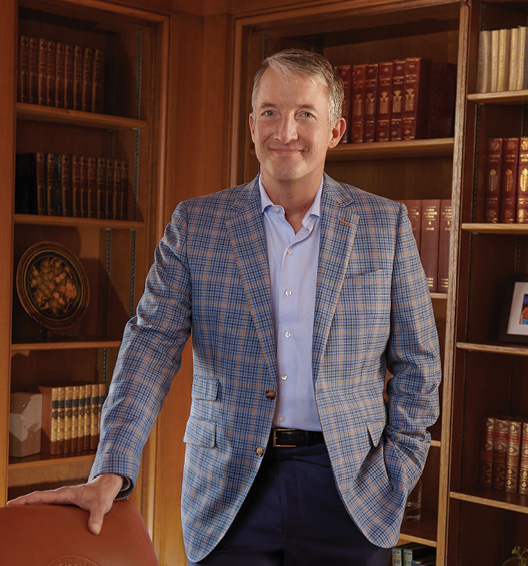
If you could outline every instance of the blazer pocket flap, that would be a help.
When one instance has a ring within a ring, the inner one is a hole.
[[[191,416],[188,421],[183,439],[185,443],[212,448],[216,446],[216,423],[196,418]]]
[[[204,400],[215,401],[218,396],[219,384],[219,380],[214,378],[210,378],[198,376],[195,376],[193,380],[192,389],[192,398],[198,400]]]
[[[372,421],[367,423],[367,427],[372,445],[376,448],[379,444],[386,425],[386,421]]]

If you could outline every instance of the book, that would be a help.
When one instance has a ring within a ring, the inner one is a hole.
[[[378,63],[371,63],[365,65],[365,86],[364,119],[364,142],[370,143],[376,141],[376,129],[378,89],[378,85],[379,67]]]
[[[47,75],[46,98],[46,106],[55,106],[55,101],[56,95],[55,91],[56,87],[56,55],[57,49],[56,42],[48,40],[47,45]]]
[[[60,207],[61,198],[60,189],[60,179],[58,179],[57,168],[57,155],[52,153],[46,153],[46,214],[52,216],[57,216],[61,214]]]
[[[29,98],[28,102],[32,104],[38,104],[39,94],[39,43],[38,39],[34,37],[30,37],[29,40]]]
[[[61,417],[61,388],[52,386],[40,386],[39,390],[42,397],[42,410],[41,433],[41,451],[46,454],[51,455],[61,454],[59,445],[60,441],[59,421]]]
[[[492,487],[503,491],[505,487],[505,477],[506,463],[507,445],[508,419],[503,417],[495,417],[494,438],[494,445],[492,471]]]
[[[420,252],[421,246],[421,233],[422,211],[422,200],[418,199],[409,199],[402,201],[406,206],[408,211],[408,215],[416,242],[418,252]]]
[[[24,103],[28,103],[30,98],[29,76],[30,70],[30,41],[29,36],[22,34],[19,37],[18,61],[17,100]]]
[[[509,62],[509,73],[505,81],[508,87],[504,90],[516,90],[520,70],[519,51],[519,28],[512,28],[510,31],[510,42],[508,58]]]
[[[518,490],[519,494],[528,495],[528,421],[523,421],[521,427],[521,442],[520,453],[519,476],[519,486]]]
[[[491,91],[491,58],[492,54],[491,43],[491,31],[487,30],[480,30],[479,35],[478,61],[476,93],[485,93]]]
[[[62,216],[67,216],[69,217],[73,215],[72,190],[72,159],[70,154],[61,154],[57,156],[57,174],[59,179],[60,189],[61,207],[60,207]]]
[[[403,566],[403,561],[402,548],[400,547],[393,547],[391,557],[392,555],[392,566]]]
[[[452,210],[452,203],[451,199],[441,199],[440,204],[439,233],[438,268],[437,281],[438,279],[437,292],[442,293],[447,293],[449,285],[449,263],[450,241]]]
[[[427,102],[429,95],[431,64],[431,60],[420,57],[408,57],[405,62],[404,79],[404,95],[402,115],[402,140],[412,140],[417,138],[417,127],[418,123],[422,124],[426,118]]]
[[[93,72],[94,68],[93,49],[89,47],[84,47],[83,52],[83,65],[82,76],[81,99],[81,111],[91,111],[92,109]]]
[[[65,44],[57,41],[56,46],[55,75],[55,107],[60,108],[65,108],[65,103],[64,99],[65,95]]]
[[[404,94],[405,65],[406,61],[403,59],[398,59],[393,62],[392,95],[392,99],[390,123],[390,141],[398,141],[402,140],[402,117]]]
[[[521,137],[519,140],[519,160],[517,180],[516,219],[517,223],[528,223],[528,137]]]
[[[47,105],[48,68],[48,41],[42,38],[38,38],[38,72],[37,95],[37,104],[42,105]]]
[[[497,76],[496,91],[507,91],[509,86],[510,62],[511,29],[499,29],[498,38],[498,48],[497,71]]]
[[[522,422],[516,419],[508,420],[507,443],[506,459],[505,466],[505,491],[511,493],[517,493],[519,484],[519,469],[521,438],[521,428]]]
[[[422,204],[421,241],[420,250],[420,254],[422,263],[427,279],[430,292],[436,292],[438,287],[438,261],[439,239],[440,205],[440,199],[423,199]]]
[[[412,566],[415,564],[420,564],[420,560],[434,556],[436,555],[434,548],[429,547],[418,543],[411,543],[404,546],[402,551],[403,557],[403,566]]]
[[[71,177],[72,193],[72,216],[77,217],[81,216],[82,197],[81,182],[81,160],[80,156],[75,154],[71,156],[72,178]]]
[[[72,88],[72,104],[71,108],[75,110],[82,110],[83,79],[83,72],[84,68],[83,63],[83,57],[84,51],[82,47],[78,45],[73,45],[73,65]]]
[[[92,218],[97,218],[97,158],[88,155],[87,160],[87,207],[86,216]]]
[[[67,454],[72,453],[73,431],[74,429],[73,424],[73,386],[64,386],[65,397],[64,402],[64,444],[62,453]],[[75,433],[76,435],[76,428]]]
[[[364,114],[365,102],[365,90],[366,64],[357,64],[352,66],[352,95],[351,110],[352,114],[351,121],[351,143],[362,143],[364,139],[365,113]]]
[[[346,130],[339,143],[350,143],[351,115],[351,96],[352,74],[352,69],[351,65],[339,65],[334,68],[343,81],[344,93],[344,97],[342,111],[342,116],[346,121]]]
[[[514,90],[523,90],[528,88],[528,26],[519,26],[518,29],[517,39],[518,59],[517,82]]]
[[[64,49],[64,108],[69,109],[73,109],[73,86],[74,78],[73,80],[74,72],[74,46],[70,44],[65,44]]]
[[[480,486],[489,488],[492,487],[492,473],[493,459],[494,439],[495,417],[487,417],[485,420],[481,444],[480,459]]]
[[[104,52],[98,49],[94,49],[93,54],[92,92],[91,95],[91,111],[93,112],[102,113],[104,109]]]
[[[501,212],[501,223],[515,223],[516,219],[517,187],[517,182],[519,155],[519,138],[513,137],[511,138],[504,138],[503,147],[502,172],[501,179],[501,202],[500,206]]]
[[[394,65],[393,61],[379,62],[377,107],[376,111],[377,115],[376,124],[376,141],[385,142],[390,140],[390,124],[391,110],[393,69]]]
[[[487,145],[485,181],[486,190],[485,203],[485,223],[498,223],[501,217],[500,212],[501,197],[500,197],[502,170],[503,138],[488,138]]]
[[[496,92],[498,89],[498,71],[499,49],[499,29],[494,29],[496,30],[491,30],[491,51],[490,86],[490,92]]]

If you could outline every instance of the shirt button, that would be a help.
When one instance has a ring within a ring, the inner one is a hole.
[[[265,396],[268,399],[272,400],[276,398],[276,393],[275,391],[270,389],[266,391]]]
[[[290,338],[291,337],[291,333],[290,331],[286,331],[284,334],[284,335],[286,338]]]
[[[281,212],[281,207],[277,206],[274,207],[274,212],[279,213]]]
[[[288,377],[287,374],[283,373],[281,376],[282,381],[283,380],[287,380]]]
[[[262,457],[264,454],[264,450],[262,446],[257,446],[255,450],[255,452],[258,457]]]
[[[280,416],[279,419],[280,422],[284,422],[285,420],[285,416]]]
[[[292,248],[290,248],[287,250],[287,254],[289,255],[292,255],[294,253]]]
[[[286,290],[285,293],[285,295],[289,297],[290,296],[292,295],[292,291],[290,290]]]

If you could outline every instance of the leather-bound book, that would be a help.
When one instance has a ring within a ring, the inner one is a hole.
[[[501,186],[501,223],[516,223],[517,186],[519,157],[519,137],[504,138],[502,167]]]
[[[378,85],[378,90],[376,115],[376,141],[385,142],[390,140],[390,122],[391,112],[392,90],[392,85],[393,69],[394,63],[391,61],[379,62]]]
[[[21,102],[28,103],[29,101],[29,77],[30,55],[30,41],[27,35],[21,34],[19,38],[18,65],[18,81],[17,100]]]
[[[65,44],[57,41],[56,48],[55,75],[55,107],[60,108],[64,108],[65,80]]]
[[[439,241],[440,209],[440,199],[423,199],[422,204],[421,243],[420,250],[421,260],[427,279],[430,292],[437,292],[438,286],[438,263]]]
[[[48,63],[48,41],[42,38],[38,38],[38,94],[37,103],[40,105],[47,105]]]
[[[528,495],[528,421],[524,421],[522,425],[520,456],[519,477],[519,485],[518,492],[524,495]]]
[[[407,199],[402,202],[407,206],[408,215],[416,242],[418,252],[420,252],[421,246],[421,234],[422,212],[422,199]]]
[[[57,45],[55,41],[49,41],[47,43],[47,76],[46,99],[46,105],[49,106],[55,107],[56,89],[56,72],[57,50]]]
[[[89,47],[84,47],[83,52],[82,81],[81,106],[81,110],[86,111],[91,111],[92,109],[93,72],[93,49]]]
[[[91,106],[91,111],[93,112],[102,113],[104,109],[104,52],[94,48],[93,55],[93,70],[92,83]]]
[[[352,74],[352,114],[351,137],[351,143],[362,143],[364,140],[364,135],[365,115],[364,111],[365,105],[365,88],[366,64],[358,64],[353,65]]]
[[[508,419],[504,417],[498,417],[495,419],[494,438],[494,448],[492,472],[492,487],[496,489],[504,490],[505,486],[505,476],[506,464],[508,425]]]
[[[55,455],[62,453],[59,447],[60,407],[60,401],[61,387],[49,386],[40,386],[39,389],[42,396],[42,411],[41,434],[41,450],[44,454]]]
[[[378,63],[366,64],[365,75],[365,91],[364,120],[364,142],[374,142],[376,139],[376,117],[378,93],[378,85],[379,67]]]
[[[522,422],[518,420],[512,419],[508,421],[507,444],[505,475],[505,491],[511,493],[517,493],[519,482],[519,464],[520,456],[521,434],[521,428]]]
[[[480,486],[489,488],[492,487],[492,472],[493,460],[494,438],[495,417],[487,417],[485,420],[480,455]]]
[[[402,115],[404,95],[405,61],[404,58],[400,60],[394,60],[393,65],[392,94],[390,126],[390,141],[398,141],[402,140]]]
[[[485,178],[486,193],[485,198],[485,222],[490,223],[496,223],[500,222],[501,187],[502,171],[503,138],[489,138],[487,142],[486,167]]]
[[[517,223],[528,223],[528,137],[521,137],[519,141],[519,163],[517,181],[517,193],[516,216]]]
[[[439,237],[438,268],[438,280],[437,291],[440,293],[447,293],[449,286],[449,262],[450,240],[451,229],[452,207],[452,203],[451,199],[442,199],[440,202]]]

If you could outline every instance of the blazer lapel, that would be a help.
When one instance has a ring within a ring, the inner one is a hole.
[[[350,207],[354,198],[337,183],[325,175],[322,198],[321,231],[314,325],[313,340],[313,375],[315,381],[319,376],[321,360],[323,355],[337,303],[350,258],[359,217]]]
[[[262,217],[260,196],[257,179],[245,187],[233,207],[232,215],[226,222],[237,263],[240,272],[259,340],[268,366],[274,378],[277,374],[276,351],[272,313],[269,270],[265,236]]]

